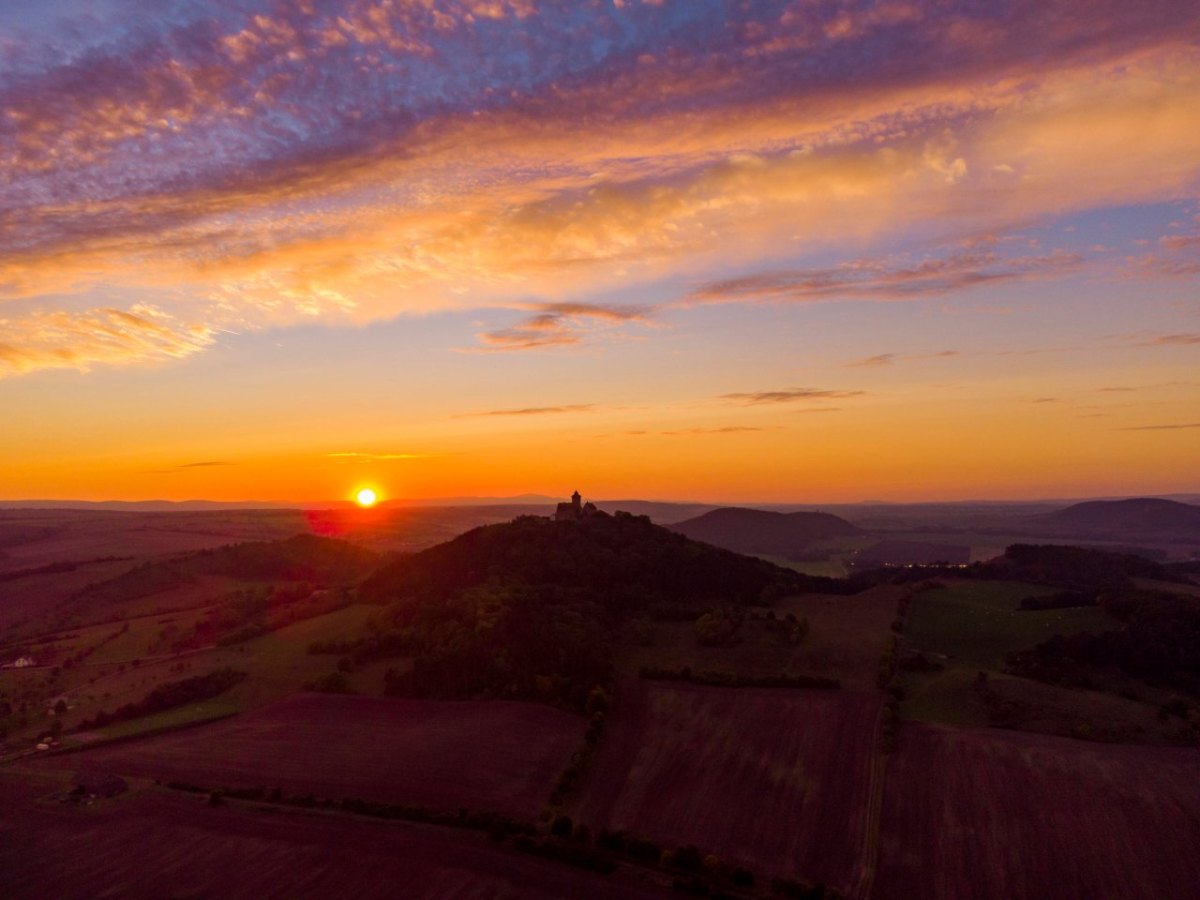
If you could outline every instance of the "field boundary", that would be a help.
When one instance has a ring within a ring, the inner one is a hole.
[[[208,725],[241,715],[241,711],[221,712],[211,717],[161,726],[132,734],[107,737],[85,743],[79,743],[41,751],[29,750],[8,758],[0,758],[0,766],[28,759],[43,759],[80,753],[100,748],[107,748],[124,743],[128,743],[176,732]]]

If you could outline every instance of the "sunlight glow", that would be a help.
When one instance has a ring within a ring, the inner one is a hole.
[[[366,508],[374,506],[378,499],[375,491],[369,488],[363,488],[358,490],[355,496],[355,500],[359,506]]]

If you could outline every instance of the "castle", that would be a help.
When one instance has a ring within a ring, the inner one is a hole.
[[[582,498],[577,490],[572,494],[570,502],[560,502],[557,506],[556,512],[554,517],[555,521],[575,521],[596,514],[598,510],[594,503],[590,502],[581,505]]]

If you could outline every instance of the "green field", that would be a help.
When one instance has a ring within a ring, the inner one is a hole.
[[[96,732],[108,740],[135,735],[144,735],[175,728],[181,726],[216,720],[241,712],[241,705],[226,696],[219,696],[208,701],[188,704],[154,714],[104,727]]]
[[[1054,635],[1115,628],[1116,620],[1099,608],[1075,608],[1024,612],[1018,607],[1024,597],[1052,593],[1052,589],[1024,583],[965,581],[919,594],[914,599],[906,624],[905,635],[915,649],[987,670],[1001,670],[1008,654],[1034,645]]]
[[[900,680],[906,695],[900,711],[905,718],[956,725],[988,725],[988,714],[973,687],[979,671],[987,672],[990,678],[1023,683],[1027,680],[1002,677],[1007,654],[1034,646],[1056,634],[1106,630],[1116,627],[1116,620],[1099,608],[1075,608],[1039,611],[1021,611],[1018,604],[1026,597],[1053,592],[1050,588],[1015,582],[964,581],[916,595],[906,620],[904,644],[908,650],[921,652],[945,667],[934,673],[906,673]]]

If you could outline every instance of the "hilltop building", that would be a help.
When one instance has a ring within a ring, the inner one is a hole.
[[[582,499],[577,490],[572,494],[570,502],[560,502],[557,506],[556,512],[554,517],[556,521],[575,521],[596,514],[598,510],[594,503],[588,502],[581,505]]]

